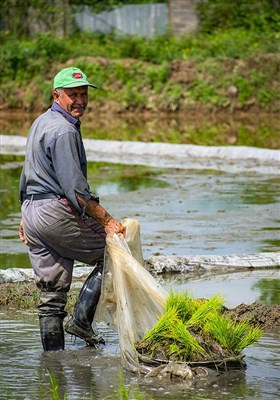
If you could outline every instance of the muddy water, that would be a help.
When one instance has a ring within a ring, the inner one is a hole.
[[[101,196],[102,202],[117,218],[134,218],[140,221],[144,258],[154,255],[244,254],[279,250],[280,184],[277,176],[246,174],[227,174],[210,171],[198,172],[187,170],[167,170],[128,166],[96,165],[91,164],[89,170],[89,180],[94,191]],[[107,342],[107,346],[99,350],[85,348],[82,341],[71,342],[71,337],[66,336],[66,351],[55,353],[42,353],[37,316],[33,314],[15,311],[0,314],[0,399],[50,399],[50,374],[58,381],[61,399],[66,394],[68,399],[102,399],[117,392],[120,380],[119,371],[123,374],[126,385],[133,391],[137,387],[155,399],[240,399],[273,400],[279,398],[280,386],[280,334],[265,334],[257,344],[245,350],[248,369],[244,372],[230,373],[198,381],[172,383],[138,377],[122,371],[119,355],[118,338],[116,334],[105,327],[99,327]],[[279,302],[279,270],[262,275],[253,273],[240,276],[232,275],[189,281],[183,277],[179,280],[174,277],[161,279],[161,283],[169,289],[190,290],[197,296],[210,296],[218,291],[226,297],[228,305],[232,306],[236,304],[258,300],[272,303],[272,298]],[[21,164],[20,159],[1,163],[1,268],[20,267],[29,267],[27,248],[18,241],[17,232],[20,215],[20,209],[17,199],[17,190]]]
[[[121,373],[126,386],[131,393],[137,389],[147,394],[145,398],[164,399],[238,399],[275,400],[279,398],[280,384],[279,376],[280,370],[280,334],[264,334],[260,341],[252,347],[248,347],[244,352],[247,367],[247,371],[240,371],[230,372],[219,375],[215,373],[208,378],[186,382],[175,381],[171,382],[152,378],[140,377],[122,370],[117,334],[103,325],[99,325],[100,332],[106,340],[107,345],[100,350],[84,347],[83,342],[78,339],[74,343],[66,333],[66,351],[43,353],[41,349],[37,315],[28,313],[23,314],[16,311],[8,314],[0,313],[0,371],[0,399],[49,399],[50,376],[55,377],[59,385],[61,399],[66,394],[68,399],[103,399],[118,392]],[[279,280],[279,274],[272,270],[264,272],[237,274],[222,277],[216,276],[206,280],[201,279],[197,281],[181,277],[181,283],[174,277],[166,280],[162,278],[161,284],[167,289],[173,288],[179,291],[188,290],[194,290],[197,296],[211,296],[211,285],[213,293],[219,291],[224,295],[227,305],[235,306],[241,302],[259,300],[263,294],[261,288],[256,289],[257,283],[262,279]],[[231,288],[243,287],[238,295]],[[131,395],[130,399],[136,398]]]
[[[136,166],[101,165],[91,164],[89,170],[89,178],[93,191],[100,195],[102,204],[115,216],[119,219],[128,217],[138,219],[140,223],[144,258],[154,255],[165,255],[244,254],[278,250],[280,242],[279,228],[280,212],[280,182],[277,175],[272,176],[248,174],[229,174],[211,171],[200,172],[187,170],[160,170]],[[18,226],[20,218],[20,206],[17,199],[18,183],[21,167],[19,162],[2,163],[1,178],[1,214],[0,225],[2,238],[0,259],[2,268],[25,267],[30,266],[26,247],[18,240]]]

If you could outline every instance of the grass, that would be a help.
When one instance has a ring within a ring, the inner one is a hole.
[[[34,282],[27,282],[23,283],[19,282],[17,283],[5,283],[1,284],[0,309],[4,309],[7,310],[17,308],[15,309],[28,310],[36,310],[39,303],[39,299],[40,293],[36,286]],[[68,294],[68,298],[67,302],[66,311],[70,313],[73,312],[74,305],[77,299],[79,291],[77,290],[70,290]]]

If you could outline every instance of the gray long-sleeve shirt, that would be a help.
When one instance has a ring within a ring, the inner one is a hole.
[[[76,199],[75,192],[80,193],[87,201],[92,197],[98,201],[98,197],[92,196],[87,180],[87,174],[86,167],[87,163],[86,156],[80,130],[80,122],[62,109],[57,103],[53,103],[52,107],[34,121],[30,129],[27,141],[25,161],[20,180],[20,199],[22,203],[26,195],[33,194],[53,193],[65,197],[81,212],[81,209]]]

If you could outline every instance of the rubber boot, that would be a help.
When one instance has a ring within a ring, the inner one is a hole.
[[[41,338],[42,343],[44,351],[51,351],[64,350],[64,343],[65,345],[64,337],[63,322],[63,318],[56,316],[40,316],[39,318]]]
[[[65,324],[65,330],[70,334],[78,337],[84,340],[89,346],[98,347],[98,344],[106,344],[103,338],[99,336],[93,331],[92,326],[95,312],[97,307],[101,292],[103,263],[100,263],[92,272],[87,279],[82,288],[75,306],[74,313],[71,319]]]
[[[63,321],[67,313],[63,310],[66,304],[67,298],[67,293],[63,292],[44,291],[42,290],[40,294],[40,303],[38,307],[38,311],[41,339],[44,351],[55,351],[64,349],[64,336]]]

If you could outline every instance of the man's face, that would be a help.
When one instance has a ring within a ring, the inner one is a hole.
[[[86,109],[88,102],[88,86],[80,86],[80,87],[65,89],[56,89],[53,93],[54,101],[58,103],[64,110],[77,119],[81,117],[84,113]]]

